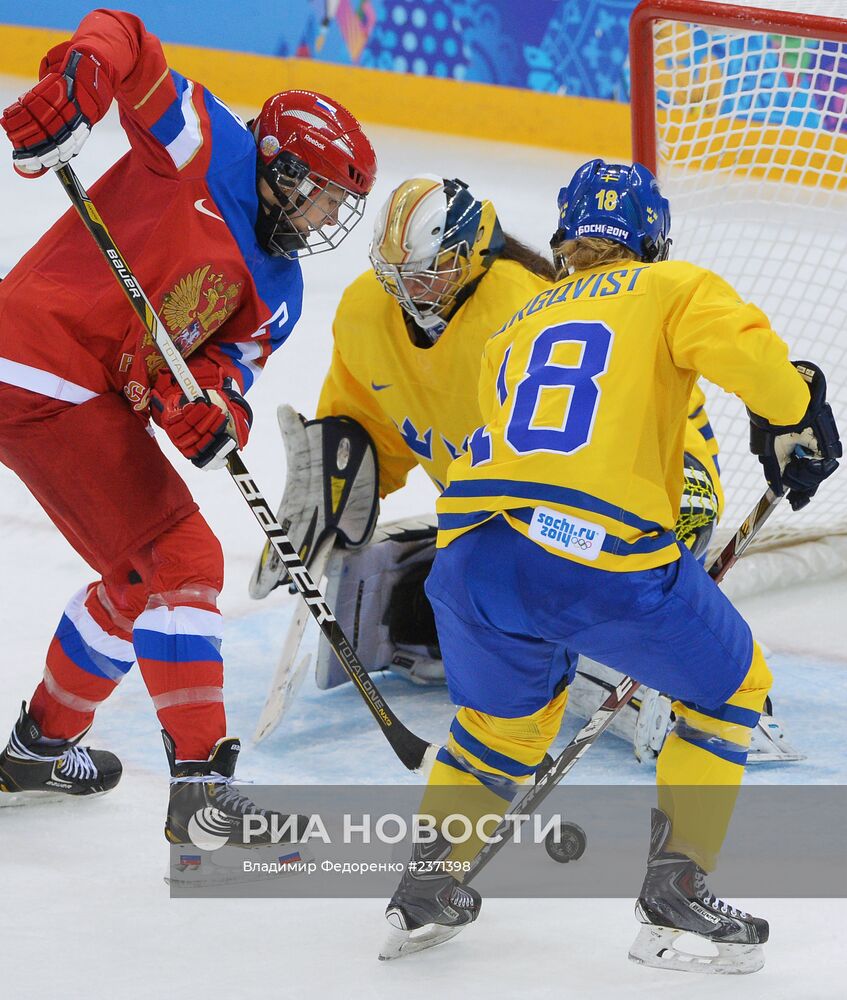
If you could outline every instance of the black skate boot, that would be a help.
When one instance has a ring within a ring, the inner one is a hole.
[[[636,915],[643,925],[629,953],[629,958],[636,963],[682,971],[725,974],[745,974],[757,971],[765,964],[761,946],[768,940],[769,928],[767,921],[750,915],[731,906],[708,891],[705,872],[693,861],[683,854],[662,851],[671,831],[669,818],[661,811],[653,808],[651,820],[651,841],[646,875],[636,907]],[[692,951],[681,950],[677,940],[685,934],[695,935],[698,940],[691,939]]]
[[[58,743],[43,743],[41,729],[26,711],[26,703],[22,703],[21,712],[7,745],[0,755],[0,806],[24,804],[28,802],[44,802],[69,796],[87,796],[101,794],[113,788],[120,780],[122,769],[121,761],[111,752],[77,746],[84,733],[75,739]]]
[[[190,844],[210,851],[223,846],[250,848],[297,842],[304,833],[308,824],[307,818],[302,816],[293,817],[270,810],[261,809],[231,785],[240,747],[239,739],[229,738],[219,741],[207,761],[175,761],[174,741],[164,729],[163,738],[171,774],[169,806],[165,826],[165,837],[173,844]],[[262,833],[244,828],[246,816],[261,816],[268,820],[268,830]],[[273,836],[280,831],[284,832],[282,838]]]
[[[482,897],[473,888],[463,885],[444,871],[443,864],[450,854],[451,846],[440,834],[432,844],[415,844],[411,861],[387,907],[385,915],[390,927],[388,935],[379,955],[380,960],[391,960],[435,946],[455,936],[463,927],[476,919],[481,909]]]

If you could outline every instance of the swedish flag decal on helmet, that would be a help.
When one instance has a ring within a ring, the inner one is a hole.
[[[558,196],[559,216],[558,228],[550,243],[555,252],[565,241],[583,238],[600,238],[619,243],[631,250],[639,259],[649,262],[666,260],[671,243],[669,235],[671,221],[669,204],[662,195],[654,175],[643,165],[608,164],[601,159],[593,159],[577,170],[567,187],[562,188]]]

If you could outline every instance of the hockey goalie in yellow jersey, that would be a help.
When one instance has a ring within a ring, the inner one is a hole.
[[[406,179],[392,191],[377,216],[370,253],[372,267],[345,289],[333,323],[333,353],[314,420],[306,422],[287,404],[278,408],[288,459],[287,485],[278,516],[315,577],[327,569],[327,598],[346,634],[353,637],[359,659],[370,670],[390,669],[418,685],[444,684],[444,671],[432,612],[423,587],[435,554],[435,511],[417,517],[378,526],[372,538],[377,500],[405,486],[409,471],[420,465],[440,493],[444,489],[448,468],[482,420],[476,387],[485,342],[515,311],[555,282],[553,264],[502,229],[492,201],[475,195],[461,180],[427,175]],[[699,557],[704,553],[723,504],[714,439],[704,407],[703,391],[693,386],[685,432],[685,463],[680,479],[684,492],[676,531]],[[615,720],[612,730],[632,744],[639,759],[654,759],[670,724],[670,699],[645,687]],[[299,679],[292,672],[309,668],[309,659],[296,652],[296,628],[304,626],[307,615],[295,612],[278,674],[256,732],[263,739],[281,718]],[[571,711],[587,718],[622,676],[604,665],[583,659],[570,688]],[[251,581],[251,595],[261,599],[284,580],[284,567],[267,544]],[[314,675],[322,690],[348,681],[327,641],[319,641]],[[777,729],[771,720],[760,729],[764,760],[774,751],[786,755],[786,740],[767,739]],[[345,468],[337,468],[336,454],[343,441]],[[323,542],[336,545],[330,556]]]
[[[524,302],[485,344],[478,392],[482,422],[452,466],[438,504],[438,552],[425,586],[435,614],[450,696],[458,709],[445,745],[439,752],[420,813],[438,815],[444,803],[482,795],[484,813],[504,814],[522,784],[531,778],[559,729],[577,651],[673,696],[676,722],[657,759],[658,807],[653,812],[647,870],[635,911],[642,928],[629,953],[634,961],[672,970],[749,973],[762,966],[769,924],[715,898],[707,884],[725,835],[750,744],[772,677],[749,627],[674,532],[680,502],[686,419],[694,383],[701,374],[748,404],[752,443],[770,487],[799,510],[837,467],[841,446],[821,370],[809,361],[790,362],[788,349],[758,307],[744,303],[722,278],[690,263],[668,261],[670,209],[646,167],[585,163],[559,195],[559,226],[552,243],[560,278]],[[415,846],[413,858],[385,912],[390,929],[381,957],[396,958],[446,939],[477,918],[482,901],[477,891],[446,873],[479,844],[454,846],[441,836]],[[685,933],[710,944],[711,955],[693,960],[678,948]],[[719,786],[723,794],[705,797],[704,786]]]

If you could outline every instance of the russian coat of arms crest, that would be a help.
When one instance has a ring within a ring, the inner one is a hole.
[[[182,355],[187,356],[214,333],[236,308],[243,282],[229,281],[223,273],[214,271],[211,265],[206,265],[180,278],[172,290],[164,295],[161,315]],[[147,357],[148,369],[152,378],[164,365],[162,360],[155,351]]]

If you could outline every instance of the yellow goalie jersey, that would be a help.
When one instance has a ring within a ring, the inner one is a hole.
[[[663,565],[679,557],[672,529],[678,516],[686,425],[695,423],[700,415],[690,403],[698,373],[738,396],[754,411],[779,425],[800,421],[810,401],[806,384],[788,359],[787,347],[758,308],[742,302],[732,288],[715,274],[686,262],[630,263],[583,270],[538,294],[508,320],[486,344],[479,385],[483,425],[470,437],[468,452],[451,465],[447,488],[437,503],[440,546],[502,511],[511,525],[551,552],[608,570],[635,571]]]
[[[477,392],[484,341],[521,305],[549,285],[548,281],[535,275],[516,262],[496,259],[469,299],[459,307],[442,336],[428,349],[413,345],[397,302],[382,288],[371,270],[363,274],[344,291],[333,325],[334,345],[331,367],[323,385],[317,412],[318,417],[346,415],[358,421],[371,435],[378,453],[381,492],[383,496],[403,486],[409,471],[420,463],[439,491],[443,489],[449,464],[463,451],[467,436],[481,423]]]
[[[465,449],[468,436],[482,423],[478,394],[479,372],[485,341],[520,307],[550,285],[515,262],[498,260],[465,304],[455,313],[442,337],[429,349],[420,348],[411,343],[400,308],[379,284],[371,270],[363,274],[344,292],[334,320],[334,346],[331,366],[323,386],[317,410],[317,417],[348,415],[364,426],[374,441],[378,453],[381,495],[385,496],[404,485],[408,472],[420,463],[439,491],[443,491],[449,465]],[[717,446],[705,415],[703,393],[695,387],[690,404],[691,418],[686,428],[685,449],[705,466],[714,480],[720,513],[723,501],[716,460]]]

